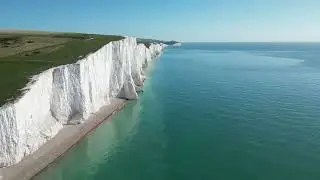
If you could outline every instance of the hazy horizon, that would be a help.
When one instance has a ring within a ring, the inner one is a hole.
[[[51,1],[40,1],[38,0],[22,2],[7,1],[5,0],[0,7],[2,14],[0,18],[0,29],[15,29],[49,31],[70,32],[75,32],[128,35],[144,38],[149,38],[169,40],[178,40],[184,42],[320,42],[320,24],[319,22],[320,12],[317,7],[320,7],[320,1],[312,0],[298,0],[294,1],[288,0],[283,0],[280,2],[276,0],[265,1],[253,0],[245,0],[241,1],[233,0],[226,1],[220,0],[205,0],[200,3],[195,0],[182,0],[172,1],[168,0],[158,1],[139,0],[135,1],[123,2],[106,1],[94,0],[89,2],[82,0],[75,1],[71,0],[67,2],[61,0]]]

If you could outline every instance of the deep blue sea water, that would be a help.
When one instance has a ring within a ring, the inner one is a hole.
[[[187,43],[180,47],[169,47],[161,58],[152,64],[144,92],[139,100],[130,102],[112,121],[105,122],[90,135],[58,161],[41,173],[36,179],[43,180],[172,180],[299,180],[320,180],[320,43]]]

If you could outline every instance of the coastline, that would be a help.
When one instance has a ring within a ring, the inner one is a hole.
[[[112,120],[112,117],[118,112],[125,107],[127,100],[119,99],[113,99],[111,104],[101,107],[97,113],[91,115],[84,123],[75,125],[68,125],[63,128],[55,137],[51,139],[47,142],[35,152],[27,156],[20,162],[12,166],[0,169],[0,180],[29,180],[33,178],[42,171],[48,167],[52,163],[57,160],[61,157],[68,151],[75,146],[84,138],[96,129],[103,122],[108,120]]]
[[[95,52],[87,55],[73,64],[69,64],[53,67],[31,77],[25,87],[21,89],[23,95],[15,100],[1,106],[0,111],[0,168],[9,167],[21,161],[25,157],[35,152],[44,144],[58,133],[67,124],[78,124],[89,118],[92,114],[97,112],[103,106],[110,103],[110,100],[118,98],[129,100],[138,99],[137,87],[142,85],[144,77],[143,67],[160,56],[165,46],[164,44],[152,44],[148,47],[143,44],[137,44],[136,37],[127,37],[119,41],[110,42]]]

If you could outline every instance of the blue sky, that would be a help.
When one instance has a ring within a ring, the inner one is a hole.
[[[0,28],[13,29],[31,29],[57,31],[80,32],[129,35],[141,37],[150,37],[169,40],[172,39],[184,41],[320,41],[320,0],[1,0],[0,5]]]

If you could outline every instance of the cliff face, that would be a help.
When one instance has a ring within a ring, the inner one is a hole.
[[[97,112],[102,106],[110,104],[111,100],[116,97],[128,99],[136,99],[138,95],[136,92],[143,83],[144,79],[143,68],[147,66],[148,62],[158,57],[165,46],[162,44],[151,44],[148,49],[142,44],[138,45],[135,38],[126,38],[126,39],[110,43],[104,46],[96,52],[89,55],[85,58],[73,64],[64,65],[49,69],[38,75],[33,77],[32,80],[25,89],[25,94],[14,103],[0,107],[0,167],[8,166],[17,163],[25,156],[35,151],[47,141],[57,134],[64,124],[80,123],[86,120],[90,114]]]

